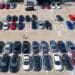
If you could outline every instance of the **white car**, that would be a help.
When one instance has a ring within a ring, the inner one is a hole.
[[[6,42],[3,48],[3,52],[6,53],[11,53],[12,51],[12,44],[13,46],[12,42]]]
[[[62,64],[62,62],[60,56],[56,54],[54,54],[53,58],[53,62],[55,70],[61,71],[63,69]]]
[[[3,25],[3,30],[8,30],[9,27],[9,23],[8,22],[4,22]]]
[[[57,4],[55,5],[57,9],[61,9],[61,8],[60,4]]]
[[[52,3],[51,6],[52,9],[56,9],[55,3]]]
[[[22,67],[23,65],[23,70],[27,71],[30,70],[30,56],[28,55],[24,55],[23,58],[23,63]]]
[[[44,21],[40,20],[37,22],[37,27],[40,29],[44,29],[45,28],[45,24]]]

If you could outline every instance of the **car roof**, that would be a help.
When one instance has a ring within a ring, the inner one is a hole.
[[[54,59],[57,61],[61,60],[59,59],[61,58],[57,55],[54,55]]]

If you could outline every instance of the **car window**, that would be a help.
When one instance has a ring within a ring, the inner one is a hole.
[[[61,64],[60,61],[55,61],[56,66],[57,65],[60,65]]]

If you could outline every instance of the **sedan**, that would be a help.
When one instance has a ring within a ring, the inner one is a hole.
[[[38,54],[40,50],[40,47],[39,42],[35,41],[33,41],[32,44],[32,49],[34,54]]]
[[[5,6],[6,9],[10,9],[10,4],[8,3],[6,3]]]
[[[19,22],[24,22],[25,19],[23,15],[20,15],[19,18]]]
[[[12,51],[12,46],[13,46],[12,42],[6,42],[3,48],[3,52],[6,53],[11,53]]]
[[[31,53],[30,52],[31,45],[29,41],[23,41],[22,52],[22,53],[27,54]]]
[[[36,71],[40,71],[42,68],[42,60],[40,56],[36,55],[37,56],[33,56],[33,70]]]
[[[12,19],[11,15],[7,15],[6,17],[6,21],[10,22]]]
[[[17,20],[18,22],[18,16],[14,15],[12,17],[12,21],[16,22]]]
[[[22,67],[23,65],[23,70],[28,71],[30,70],[30,56],[28,55],[24,55],[23,58],[23,63]]]
[[[50,43],[50,48],[52,52],[58,52],[58,47],[57,43],[53,40],[51,40]]]
[[[4,9],[5,8],[5,4],[4,3],[0,3],[0,9]]]
[[[21,22],[17,23],[17,29],[19,30],[23,30],[25,26],[25,24]]]
[[[43,52],[45,54],[49,52],[49,44],[45,41],[41,41],[40,48],[41,46],[41,49]]]
[[[10,9],[12,9],[16,8],[16,4],[17,3],[13,2],[11,3],[10,4]]]
[[[4,22],[3,25],[3,30],[8,30],[9,28],[9,23],[8,22]]]
[[[47,55],[43,55],[43,67],[46,71],[50,71],[52,69],[52,65],[51,56],[50,57],[47,53]]]
[[[65,53],[67,52],[65,44],[63,41],[58,41],[58,50],[59,48],[60,52]]]
[[[21,47],[22,45],[20,41],[15,41],[13,45],[13,53],[15,53],[20,54],[21,52]]]
[[[0,71],[3,72],[7,72],[9,68],[10,56],[8,54],[4,54],[1,59],[0,69],[1,67]]]
[[[2,41],[0,41],[0,53],[2,53],[4,45],[4,42]]]
[[[61,71],[62,69],[63,71],[62,62],[60,56],[56,54],[54,54],[53,58],[53,62],[55,63],[53,63],[55,70]]]
[[[12,22],[9,27],[10,30],[16,30],[16,22]]]
[[[11,57],[10,62],[9,68],[10,72],[11,72],[15,73],[19,71],[20,67],[20,57],[16,54],[15,54]]]
[[[72,62],[70,58],[67,54],[63,54],[62,59],[63,65],[65,66],[66,70],[71,71],[73,70],[73,67]]]
[[[0,20],[0,30],[2,30],[3,26],[3,24]]]
[[[70,30],[73,30],[74,29],[74,25],[69,21],[66,21],[67,28]]]
[[[67,50],[71,52],[71,53],[75,53],[75,44],[74,43],[70,41],[66,41],[66,44]]]

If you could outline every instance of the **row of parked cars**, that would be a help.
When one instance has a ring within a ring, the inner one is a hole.
[[[61,56],[57,54],[52,55],[52,56],[48,54],[44,54],[43,56],[37,55],[30,56],[28,55],[23,55],[23,57],[22,58],[16,54],[14,54],[11,56],[10,56],[7,54],[2,54],[4,55],[0,56],[0,72],[5,72],[9,71],[13,73],[18,72],[20,69],[21,66],[23,70],[26,71],[34,70],[36,72],[41,71],[43,69],[46,71],[51,71],[54,67],[54,70],[59,71],[61,71],[65,69],[68,71],[71,71],[75,68],[73,67],[75,64],[75,54],[72,54],[72,58],[71,58],[66,54],[64,54]]]
[[[0,9],[15,9],[17,5],[15,5],[17,4],[13,2],[11,3],[0,3]]]
[[[10,41],[6,42],[0,41],[0,53],[3,53],[1,52],[6,53],[13,53],[11,52],[19,54],[22,52],[24,54],[30,54],[32,50],[33,54],[37,54],[41,52],[44,54],[48,54],[48,52],[50,52],[57,53],[55,52],[67,53],[68,52],[75,53],[75,44],[74,43],[70,41],[66,41],[66,43],[65,43],[62,41],[60,41],[56,42],[55,40],[51,40],[49,43],[46,41],[42,41],[40,42],[36,41],[32,41],[32,43],[28,41],[23,41],[23,43],[19,41],[12,42]]]

